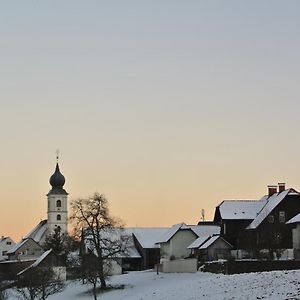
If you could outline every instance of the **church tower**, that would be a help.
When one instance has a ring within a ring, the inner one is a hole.
[[[60,228],[62,233],[68,233],[68,211],[67,202],[68,194],[63,188],[65,182],[65,178],[60,171],[58,162],[57,162],[55,171],[51,177],[49,181],[52,188],[47,195],[48,203],[48,208],[47,215],[48,213],[47,228],[48,234],[52,234],[55,228]]]

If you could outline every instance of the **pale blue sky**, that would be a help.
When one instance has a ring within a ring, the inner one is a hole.
[[[208,218],[212,217],[214,208],[223,198],[258,197],[264,193],[267,184],[285,181],[296,188],[300,189],[299,156],[300,62],[300,1],[60,1],[0,1],[0,90],[1,96],[0,125],[1,150],[0,165],[2,186],[0,192],[1,203],[7,199],[9,204],[0,210],[0,234],[24,234],[38,220],[45,217],[46,195],[49,188],[48,179],[54,168],[56,147],[61,149],[61,167],[67,178],[66,186],[72,198],[88,195],[96,191],[105,193],[111,202],[113,212],[124,219],[128,225],[170,225],[177,222],[196,223],[202,207],[206,209]],[[23,217],[17,222],[1,215],[10,216],[12,211]]]

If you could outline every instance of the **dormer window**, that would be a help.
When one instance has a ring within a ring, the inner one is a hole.
[[[61,200],[57,200],[56,203],[56,207],[61,207]]]

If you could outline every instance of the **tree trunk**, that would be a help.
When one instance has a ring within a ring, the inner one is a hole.
[[[104,259],[100,258],[98,260],[98,267],[99,277],[101,285],[101,289],[106,289],[106,284],[105,277],[104,273],[103,260]]]
[[[94,300],[97,300],[97,293],[96,289],[97,285],[97,281],[96,280],[93,284],[93,290]]]

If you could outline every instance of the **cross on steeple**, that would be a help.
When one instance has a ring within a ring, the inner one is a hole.
[[[59,160],[59,156],[60,152],[58,148],[56,151],[56,158],[57,164]]]

